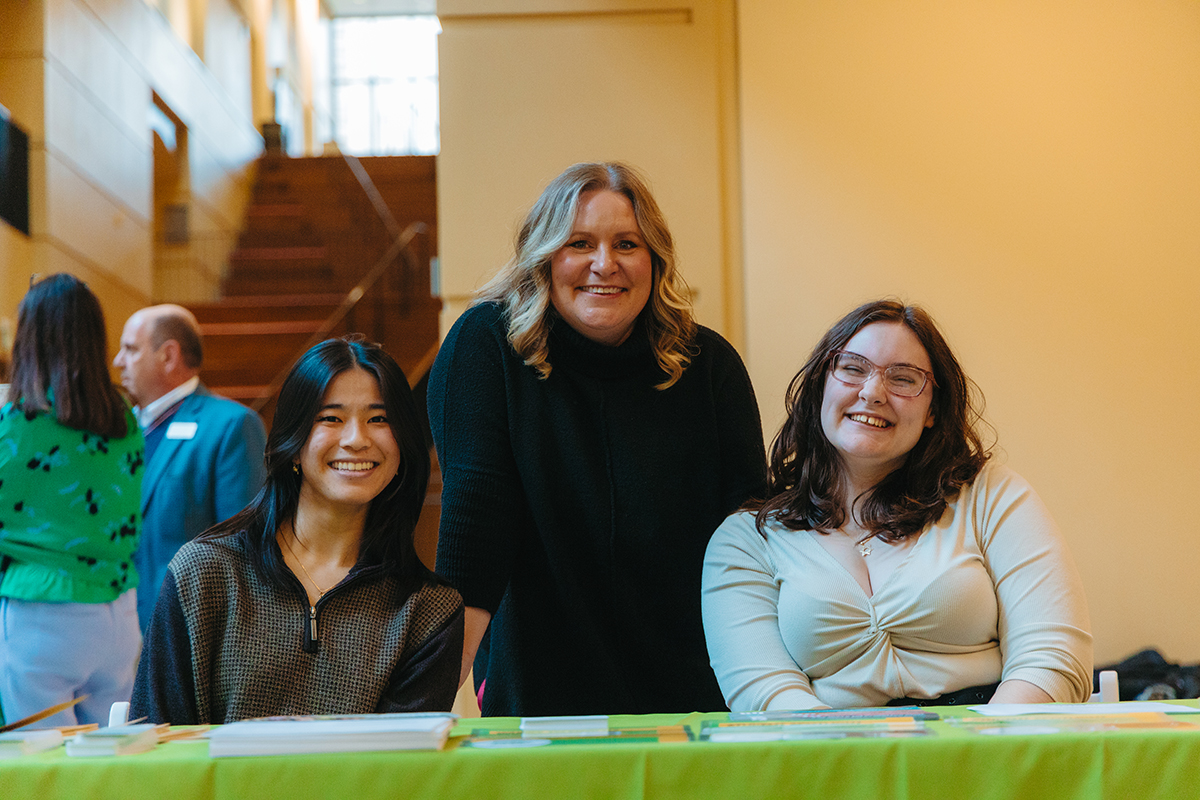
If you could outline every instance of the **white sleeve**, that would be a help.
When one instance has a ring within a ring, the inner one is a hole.
[[[1003,663],[1002,680],[1019,679],[1040,687],[1059,702],[1085,702],[1091,694],[1093,665],[1092,640],[1086,600],[1079,575],[1058,529],[1041,499],[1024,479],[1004,467],[989,467],[982,472],[970,490],[975,496],[973,512],[981,550],[995,586],[999,609],[998,632]]]
[[[746,511],[727,517],[710,540],[704,562],[702,578],[702,614],[710,660],[726,702],[733,711],[827,708],[814,694],[808,678],[785,649],[778,622],[779,582],[767,542],[755,527],[754,516]]]

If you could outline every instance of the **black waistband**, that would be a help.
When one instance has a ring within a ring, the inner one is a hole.
[[[999,683],[969,687],[933,698],[897,698],[888,702],[887,706],[908,706],[913,705],[921,707],[932,706],[966,705],[985,704],[989,701],[999,687]]]

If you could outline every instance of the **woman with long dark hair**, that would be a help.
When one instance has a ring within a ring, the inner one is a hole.
[[[865,304],[844,317],[825,334],[788,388],[788,417],[772,447],[768,494],[725,521],[708,544],[703,577],[704,622],[711,660],[731,710],[872,706],[888,703],[1073,702],[1087,700],[1092,684],[1092,646],[1086,603],[1078,575],[1056,527],[1038,496],[1019,475],[993,462],[977,431],[980,417],[970,383],[933,320],[922,308],[885,300]]]
[[[295,365],[281,387],[266,452],[268,479],[248,508],[187,544],[172,561],[149,628],[134,693],[133,714],[172,724],[219,723],[268,715],[450,710],[453,703],[462,648],[463,615],[461,597],[420,564],[412,536],[424,499],[430,465],[408,381],[394,360],[376,345],[353,339],[332,339],[311,348]]]
[[[100,303],[84,282],[68,274],[55,274],[33,284],[21,303],[13,349],[12,380],[7,402],[0,409],[0,707],[10,721],[86,694],[87,698],[41,723],[48,726],[106,721],[112,702],[129,700],[141,640],[136,615],[137,574],[132,565],[141,527],[140,508],[144,441],[132,413],[107,373],[106,328]]]

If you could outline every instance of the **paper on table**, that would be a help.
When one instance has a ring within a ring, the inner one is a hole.
[[[607,733],[609,724],[609,719],[607,715],[581,715],[577,716],[556,716],[522,717],[519,729],[526,732],[536,732],[559,731]]]
[[[1069,714],[1092,715],[1125,714],[1156,712],[1171,714],[1196,714],[1200,712],[1195,706],[1164,703],[1148,701],[1129,701],[1120,703],[1038,704],[993,704],[968,706],[969,709],[985,716],[1013,716],[1043,714]]]
[[[26,731],[20,731],[0,733],[0,759],[20,756],[58,747],[63,741],[63,736],[59,730],[52,728]]]
[[[437,750],[443,747],[458,716],[447,713],[388,713],[380,714],[324,715],[264,718],[244,720],[217,727],[208,735],[210,757],[348,752],[417,749]]]
[[[151,750],[157,746],[160,727],[165,730],[167,726],[150,723],[120,725],[77,734],[66,742],[67,756],[84,757],[131,755]]]

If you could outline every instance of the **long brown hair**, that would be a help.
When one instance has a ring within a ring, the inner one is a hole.
[[[767,499],[746,504],[747,510],[757,511],[757,528],[765,536],[767,522],[776,522],[791,530],[835,531],[847,522],[840,456],[826,437],[820,420],[824,389],[835,354],[861,329],[875,322],[901,323],[914,333],[931,359],[936,386],[930,385],[934,426],[924,431],[902,465],[864,495],[856,509],[857,521],[872,535],[891,542],[918,533],[937,521],[962,487],[973,480],[991,455],[977,430],[981,423],[982,397],[968,378],[930,315],[924,309],[892,300],[879,300],[862,305],[842,318],[824,335],[789,386],[786,397],[788,416],[771,448]]]
[[[12,382],[8,397],[13,406],[31,414],[48,413],[52,407],[57,421],[63,425],[117,439],[124,437],[128,431],[126,403],[109,376],[104,317],[98,300],[83,281],[69,274],[59,273],[45,278],[32,285],[19,306],[18,323],[13,346]]]

